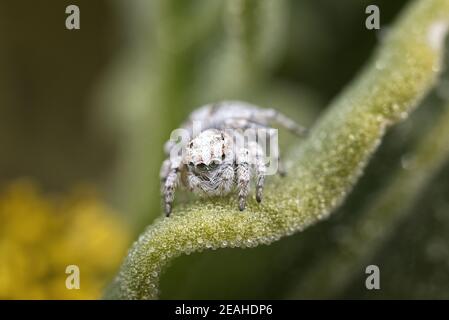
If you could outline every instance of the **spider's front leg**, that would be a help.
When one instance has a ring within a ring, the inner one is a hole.
[[[249,161],[249,149],[244,148],[237,154],[236,163],[236,171],[237,185],[239,204],[239,210],[242,211],[246,208],[246,200],[250,190],[251,167]]]
[[[253,146],[254,158],[255,169],[256,179],[256,201],[260,203],[262,200],[262,196],[265,179],[267,168],[262,147],[258,144],[257,143]]]
[[[178,185],[179,181],[179,167],[173,167],[170,160],[168,158],[163,162],[160,173],[161,181],[161,189],[164,202],[164,210],[167,217],[171,214],[175,191]]]

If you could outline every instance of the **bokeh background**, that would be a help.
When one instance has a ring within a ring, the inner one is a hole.
[[[241,99],[266,107],[276,107],[308,127],[331,100],[345,87],[365,63],[407,1],[262,0],[258,1],[218,0],[123,0],[105,1],[0,0],[0,299],[98,299],[104,287],[112,278],[133,239],[161,213],[158,174],[163,155],[162,146],[172,130],[196,107],[219,99]],[[389,134],[369,165],[366,173],[342,208],[323,223],[271,245],[252,249],[227,249],[184,256],[176,260],[162,277],[161,298],[449,298],[449,165],[424,185],[415,204],[386,226],[390,231],[379,241],[366,244],[367,260],[362,263],[354,256],[356,267],[349,271],[327,263],[327,258],[334,250],[345,250],[345,235],[363,215],[365,204],[384,191],[392,176],[406,167],[404,156],[438,116],[442,101],[448,100],[448,82],[444,80],[425,100],[421,108]],[[372,263],[381,268],[381,290],[369,291],[365,288],[365,266]],[[81,290],[65,289],[65,266],[79,264],[81,271]],[[81,13],[81,30],[65,29],[65,7],[71,4],[79,5]],[[370,4],[379,5],[381,13],[381,31],[367,30],[365,8]],[[335,269],[335,279],[346,279],[328,291],[328,283],[312,272],[319,265]],[[283,149],[298,141],[286,134],[281,134]],[[303,290],[300,284],[306,280],[314,290]]]

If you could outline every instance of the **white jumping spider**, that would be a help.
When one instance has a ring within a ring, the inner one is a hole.
[[[266,170],[264,152],[259,143],[251,140],[245,147],[235,148],[235,135],[241,134],[242,130],[251,129],[270,129],[270,124],[277,124],[282,126],[298,135],[303,135],[307,130],[284,115],[273,109],[262,109],[250,104],[238,101],[225,101],[203,106],[192,113],[182,127],[188,132],[189,140],[182,150],[182,156],[176,157],[170,157],[172,150],[177,143],[171,140],[166,143],[164,149],[168,158],[163,162],[160,173],[162,194],[165,212],[168,217],[171,213],[175,190],[179,184],[197,194],[209,196],[222,196],[236,190],[238,195],[240,211],[245,209],[246,199],[249,193],[251,176],[255,176],[256,184],[256,201],[261,202]],[[280,162],[278,168],[278,174],[285,174]],[[195,135],[194,125],[200,125],[200,132]],[[230,134],[231,129],[234,133]]]

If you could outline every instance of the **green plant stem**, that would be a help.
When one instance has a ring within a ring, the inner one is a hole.
[[[419,141],[414,149],[403,158],[403,167],[389,182],[387,186],[367,207],[359,216],[357,221],[345,235],[344,240],[337,249],[322,257],[311,267],[309,272],[301,276],[302,281],[298,285],[288,296],[288,298],[331,298],[341,291],[349,281],[370,259],[384,243],[383,239],[388,239],[395,227],[410,210],[419,198],[421,192],[447,161],[449,157],[449,103],[438,121]]]

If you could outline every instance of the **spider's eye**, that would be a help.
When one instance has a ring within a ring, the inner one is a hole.
[[[218,167],[220,163],[218,160],[215,160],[211,162],[209,166],[211,169],[214,169]]]
[[[197,168],[201,170],[207,169],[205,168],[207,167],[206,164],[202,163],[200,163],[196,165]]]
[[[190,167],[194,167],[194,163],[193,162],[189,162],[188,164]]]

